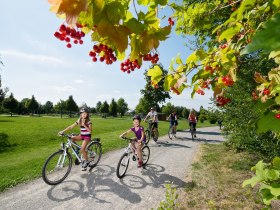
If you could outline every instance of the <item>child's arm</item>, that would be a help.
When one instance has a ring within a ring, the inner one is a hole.
[[[81,125],[85,127],[87,130],[87,131],[91,133],[92,131],[92,126],[91,122],[88,126],[83,120]]]
[[[131,132],[130,128],[129,130],[125,132],[120,135],[120,138],[122,138],[127,135],[127,134]]]
[[[75,123],[67,127],[63,130],[58,133],[58,134],[62,134],[69,130],[71,130],[79,124],[76,122]]]

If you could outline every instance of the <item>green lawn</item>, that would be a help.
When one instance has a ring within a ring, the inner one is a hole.
[[[76,121],[76,118],[68,118],[38,117],[16,117],[0,116],[0,191],[24,181],[32,179],[41,176],[41,169],[43,164],[47,157],[59,148],[62,138],[57,136],[58,132]],[[127,143],[118,138],[120,134],[129,129],[132,125],[132,119],[128,117],[120,118],[109,118],[105,119],[98,117],[92,117],[93,127],[93,137],[101,137],[103,153],[112,150],[124,147]],[[159,124],[159,131],[160,135],[166,135],[170,123],[161,121]],[[188,126],[186,120],[181,120],[179,123],[178,130],[185,130]],[[212,126],[206,122],[203,124],[198,124],[198,127]],[[79,133],[79,128],[74,128],[73,133]],[[147,127],[146,123],[142,122],[143,127]]]

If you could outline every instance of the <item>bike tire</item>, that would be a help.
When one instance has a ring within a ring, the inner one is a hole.
[[[98,141],[94,141],[90,143],[87,147],[88,160],[90,163],[89,162],[89,167],[92,168],[96,166],[99,162],[101,158],[102,154],[102,147],[101,143],[97,142]]]
[[[174,127],[170,127],[168,131],[168,136],[171,141],[173,137],[173,132],[172,128]]]
[[[152,136],[154,141],[157,142],[159,134],[158,129],[157,131],[153,131],[153,132]]]
[[[150,148],[148,146],[144,146],[142,149],[142,157],[143,165],[146,165],[149,159],[150,155]]]
[[[42,171],[42,177],[45,183],[46,183],[50,185],[56,185],[60,183],[64,180],[66,179],[70,172],[72,167],[72,159],[71,155],[70,155],[67,150],[66,155],[64,161],[60,158],[63,158],[64,152],[64,150],[59,150],[48,157],[48,158],[44,164]],[[63,167],[57,165],[60,164],[63,163]]]
[[[124,153],[121,157],[118,163],[116,173],[118,178],[123,178],[125,175],[128,168],[129,163],[130,159],[129,161],[129,155],[126,153]]]
[[[145,131],[146,140],[146,144],[148,144],[150,140],[151,134],[150,136],[150,131],[148,130]]]

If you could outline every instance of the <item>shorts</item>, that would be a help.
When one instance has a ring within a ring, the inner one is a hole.
[[[91,140],[91,136],[85,135],[80,135],[81,139],[84,140],[90,141]]]
[[[176,120],[173,121],[172,119],[170,122],[170,127],[174,125],[177,126],[178,125],[178,121]]]
[[[158,122],[154,122],[152,123],[151,124],[152,128],[158,128]]]

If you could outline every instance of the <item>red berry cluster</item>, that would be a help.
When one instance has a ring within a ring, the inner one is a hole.
[[[227,86],[232,86],[234,83],[233,79],[229,76],[223,76],[222,79],[223,83]]]
[[[276,113],[278,114],[275,114],[275,118],[280,119],[280,113]]]
[[[263,95],[269,95],[270,94],[270,90],[267,88],[266,87],[263,91]]]
[[[205,80],[207,81],[203,81],[200,86],[201,88],[205,89],[207,89],[205,88],[210,89],[209,84],[211,84],[211,81],[209,80]]]
[[[174,87],[171,87],[171,89],[173,92],[174,93],[178,95],[181,93]]]
[[[197,91],[196,89],[196,93],[202,95],[206,94],[205,93],[202,89],[198,89]]]
[[[142,57],[144,61],[151,61],[152,64],[156,64],[159,59],[158,55],[156,52],[153,56],[151,53],[149,53],[145,55],[141,55],[141,57]]]
[[[71,42],[71,37],[74,41],[72,42],[75,44],[83,44],[83,40],[82,39],[85,35],[85,33],[79,29],[83,27],[82,25],[77,23],[76,25],[78,29],[72,28],[63,24],[60,26],[59,30],[54,33],[54,36],[58,39],[62,41],[68,42],[66,46],[69,48],[73,47],[72,46],[70,42]]]
[[[228,45],[227,44],[223,44],[219,46],[221,49],[225,49]]]
[[[92,57],[92,61],[95,62],[98,60],[97,57],[98,56],[99,56],[99,60],[100,62],[104,62],[105,61],[107,65],[109,65],[116,61],[117,61],[117,59],[113,52],[112,48],[108,47],[109,46],[102,44],[98,44],[100,45],[95,45],[93,46],[93,50],[89,52],[89,56]]]
[[[258,96],[255,90],[254,92],[253,90],[252,95],[253,100],[258,100]]]
[[[216,99],[216,105],[219,106],[223,106],[230,102],[231,100],[222,96],[218,96]]]
[[[130,61],[129,57],[128,59],[127,59],[123,62],[121,64],[121,68],[120,66],[121,71],[126,72],[129,74],[137,68],[138,69],[140,69],[141,66],[138,64],[138,60],[137,59],[133,61]]]
[[[173,26],[174,24],[174,22],[170,16],[168,19],[169,25]]]

